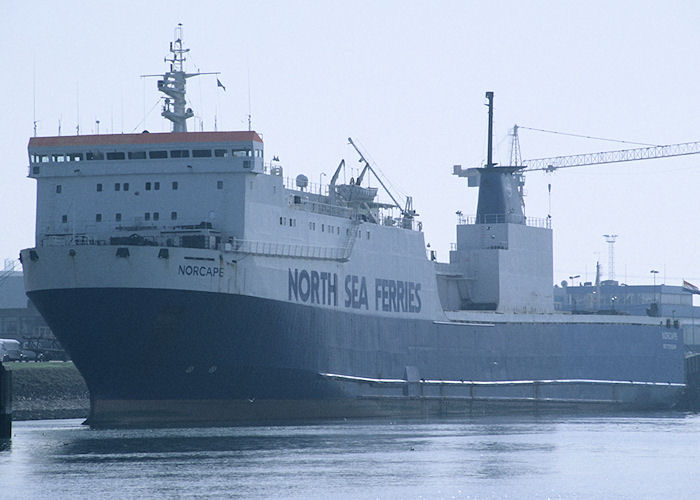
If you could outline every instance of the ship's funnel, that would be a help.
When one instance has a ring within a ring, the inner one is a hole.
[[[520,195],[516,179],[513,174],[523,167],[486,167],[479,169],[480,179],[479,196],[477,210],[477,223],[509,223],[524,224],[525,222]]]

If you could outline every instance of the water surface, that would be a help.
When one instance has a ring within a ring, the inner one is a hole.
[[[54,420],[14,422],[13,440],[0,451],[0,498],[190,497],[385,498],[700,498],[700,415],[673,413],[650,415],[625,415],[594,417],[538,416],[483,417],[458,420],[400,421],[378,420],[340,421],[286,425],[221,428],[94,430],[82,425],[80,420]]]

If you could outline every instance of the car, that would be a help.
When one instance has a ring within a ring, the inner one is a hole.
[[[0,339],[0,359],[2,359],[2,362],[15,361],[22,361],[22,350],[20,349],[21,345],[19,341],[12,339]]]

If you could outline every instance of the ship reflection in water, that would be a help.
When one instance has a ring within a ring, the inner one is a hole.
[[[374,420],[228,428],[93,430],[80,425],[79,420],[16,422],[12,446],[0,452],[0,475],[3,479],[2,497],[144,497],[209,496],[310,498],[367,497],[377,498],[556,497],[691,497],[695,490],[695,464],[700,455],[700,415],[668,414],[573,417],[565,416],[474,417],[461,420],[401,421]]]

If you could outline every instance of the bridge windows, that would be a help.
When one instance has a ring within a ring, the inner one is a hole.
[[[252,155],[251,151],[249,149],[245,148],[237,149],[239,148],[236,148],[232,149],[232,154],[234,158],[238,158],[251,157]]]
[[[128,158],[131,160],[146,159],[146,152],[144,151],[131,151],[129,152],[128,153]]]
[[[152,159],[163,159],[168,157],[167,151],[162,150],[159,150],[155,151],[149,151],[149,158]]]
[[[108,161],[109,160],[124,160],[125,158],[125,153],[123,152],[108,152],[106,156]]]

